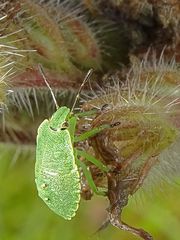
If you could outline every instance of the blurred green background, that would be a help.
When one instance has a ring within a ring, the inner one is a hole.
[[[12,160],[12,154],[10,150],[5,155],[1,154],[0,161],[0,187],[1,191],[0,204],[0,240],[57,240],[61,239],[66,240],[82,240],[86,239],[99,240],[138,240],[139,238],[133,236],[129,233],[121,231],[110,226],[106,229],[97,234],[93,235],[101,221],[101,210],[108,206],[108,202],[102,198],[94,198],[90,201],[82,201],[78,212],[75,218],[70,221],[66,221],[59,217],[49,210],[37,195],[34,180],[34,154],[28,151],[24,155],[17,159]],[[147,194],[144,200],[138,197],[130,200],[129,204],[125,209],[123,215],[123,220],[127,223],[137,227],[143,228],[148,231],[153,235],[155,240],[180,240],[180,195],[179,186],[175,187],[170,186],[163,190],[158,188],[155,192],[160,194]]]

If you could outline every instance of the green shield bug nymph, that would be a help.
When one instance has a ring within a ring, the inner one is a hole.
[[[74,149],[74,142],[82,141],[96,134],[109,126],[105,125],[94,129],[79,136],[75,136],[75,129],[77,120],[77,116],[71,113],[78,98],[83,85],[87,80],[91,72],[91,69],[86,76],[76,96],[75,101],[71,110],[64,106],[59,108],[53,93],[46,79],[41,66],[38,67],[46,84],[50,90],[57,109],[57,110],[49,120],[44,120],[38,128],[36,152],[35,179],[39,196],[48,206],[52,211],[66,219],[70,220],[75,215],[79,205],[81,192],[80,175],[78,170],[78,166],[82,168],[90,186],[95,193],[103,195],[106,194],[102,191],[99,191],[94,183],[90,172],[86,167],[84,163],[78,160],[77,156],[86,156],[86,159],[90,161],[103,171],[108,171],[108,169],[100,162],[82,151]]]
[[[79,174],[75,160],[70,134],[68,130],[62,126],[65,121],[70,111],[67,107],[61,107],[54,113],[50,120],[44,120],[40,126],[39,126],[37,138],[36,159],[36,163],[35,172],[36,182],[39,195],[51,209],[59,215],[67,219],[71,219],[75,214],[78,208],[79,203],[80,199],[80,185]]]

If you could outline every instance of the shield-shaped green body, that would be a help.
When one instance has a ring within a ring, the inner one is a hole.
[[[75,160],[72,142],[68,129],[65,129],[62,127],[69,113],[69,109],[66,107],[61,107],[55,112],[50,120],[45,119],[39,127],[37,138],[36,158],[35,173],[35,179],[39,195],[48,206],[52,210],[57,214],[61,216],[66,219],[70,220],[75,214],[78,208],[80,199],[80,178],[79,174]]]

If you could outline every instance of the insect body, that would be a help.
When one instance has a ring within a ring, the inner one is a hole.
[[[35,174],[37,187],[39,195],[51,209],[59,215],[66,219],[70,219],[74,216],[79,204],[80,198],[80,178],[77,166],[75,160],[73,148],[70,134],[67,128],[64,128],[63,124],[67,119],[68,115],[70,111],[67,107],[61,107],[54,113],[50,120],[44,120],[40,126],[38,130],[37,141]]]
[[[93,136],[109,126],[106,125],[98,127],[86,132],[79,136],[75,136],[75,130],[78,117],[71,112],[69,108],[65,107],[58,108],[57,102],[47,81],[43,73],[42,68],[39,69],[44,79],[52,94],[57,110],[52,116],[50,120],[44,120],[41,124],[38,129],[36,153],[35,177],[38,193],[39,195],[52,211],[64,218],[70,220],[75,214],[78,208],[80,200],[81,191],[80,176],[78,167],[82,168],[85,176],[88,180],[88,184],[94,192],[101,195],[105,194],[104,192],[97,189],[90,172],[86,167],[85,163],[81,162],[76,156],[81,156],[87,159],[103,171],[108,171],[107,167],[102,164],[102,163],[85,152],[75,149],[74,142],[83,141],[88,138]],[[90,73],[89,72],[83,82],[85,82]],[[80,89],[76,98],[75,103],[79,95]],[[74,108],[75,104],[74,102],[72,109]]]

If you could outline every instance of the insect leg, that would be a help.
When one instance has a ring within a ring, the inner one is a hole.
[[[90,116],[95,115],[97,114],[99,110],[97,109],[93,109],[88,111],[76,113],[75,116],[79,118],[82,117],[86,117]]]
[[[84,151],[80,150],[75,150],[77,151],[77,155],[80,156],[84,157],[86,159],[90,162],[94,164],[96,166],[103,172],[108,172],[109,170],[107,166],[106,166],[100,161],[95,158],[91,155]]]
[[[110,128],[111,126],[107,124],[101,126],[91,129],[91,130],[84,133],[80,135],[75,137],[74,140],[74,142],[78,142],[83,141],[89,138],[94,136],[105,129]]]
[[[103,190],[105,189],[97,188],[92,177],[91,173],[88,169],[86,165],[82,161],[77,158],[76,161],[78,166],[81,167],[86,178],[90,187],[93,191],[95,193],[98,195],[106,196],[107,192],[106,194],[106,191]]]

